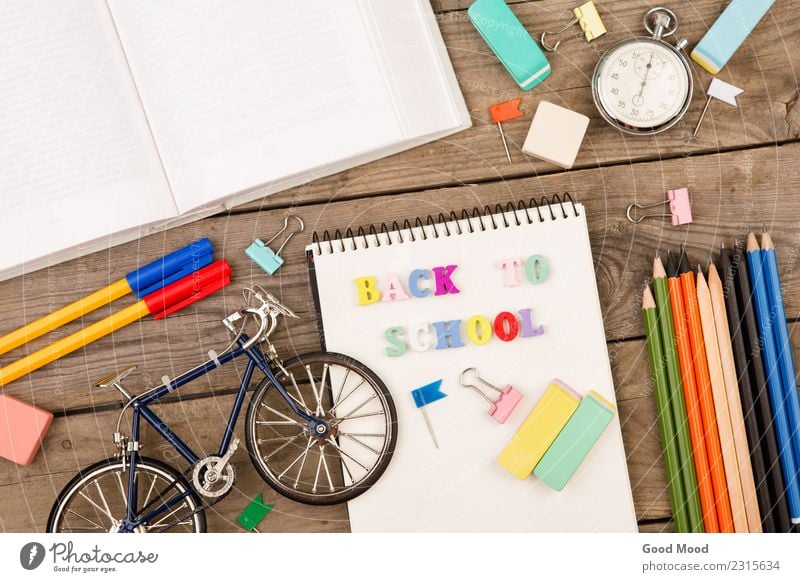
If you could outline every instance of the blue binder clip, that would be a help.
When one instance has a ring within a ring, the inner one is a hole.
[[[284,220],[284,227],[265,243],[260,239],[256,239],[246,250],[246,254],[263,270],[269,275],[273,275],[284,263],[284,259],[280,257],[281,252],[292,237],[296,234],[304,231],[304,223],[298,216],[287,216]],[[268,245],[288,230],[290,218],[294,218],[299,224],[299,230],[290,232],[280,246],[277,251],[273,251]]]

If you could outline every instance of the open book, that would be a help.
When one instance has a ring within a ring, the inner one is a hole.
[[[0,281],[224,209],[469,128],[470,120],[428,0],[227,0],[80,0],[68,3],[36,3],[14,0],[0,7],[0,153]]]

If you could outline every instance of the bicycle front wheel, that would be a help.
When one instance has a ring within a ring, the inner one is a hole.
[[[46,532],[51,533],[113,533],[119,531],[120,525],[127,512],[129,466],[117,458],[110,458],[88,467],[73,478],[58,496],[49,516]],[[149,512],[179,495],[183,495],[182,499],[136,529],[137,533],[166,531],[188,533],[201,533],[206,531],[206,519],[200,500],[184,477],[170,466],[153,459],[141,457],[136,467],[138,505],[140,509]]]
[[[329,423],[330,431],[323,439],[309,433],[307,423],[297,416],[269,380],[264,380],[258,387],[250,403],[246,419],[246,443],[251,459],[262,478],[279,493],[295,501],[316,505],[331,505],[348,501],[367,491],[380,477],[388,466],[397,443],[397,414],[391,395],[379,377],[363,364],[347,356],[326,352],[298,356],[283,363],[288,375],[281,373],[278,377],[292,399],[308,413]]]

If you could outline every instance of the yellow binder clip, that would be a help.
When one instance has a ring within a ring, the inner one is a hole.
[[[579,24],[584,34],[586,41],[590,42],[603,35],[607,32],[594,3],[591,0],[572,10],[576,17],[561,29],[555,32],[543,32],[540,39],[542,47],[546,50],[551,52],[555,52],[561,44],[570,38],[558,40],[552,45],[548,44],[545,38],[549,35],[559,35],[576,24]]]

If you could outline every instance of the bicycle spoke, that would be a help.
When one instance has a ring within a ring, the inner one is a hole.
[[[322,403],[324,399],[326,379],[328,378],[329,367],[328,363],[324,364],[322,376],[319,388],[319,400],[318,398],[319,405],[319,409],[317,412],[318,415],[324,416],[324,409]]]
[[[295,379],[294,374],[288,373],[289,378],[291,381],[301,401],[297,403],[301,405],[310,415],[310,411],[302,395],[302,393]]]
[[[355,480],[342,454],[342,452],[332,439],[327,439],[330,444],[334,446],[334,448],[339,456],[341,460],[341,464],[350,480],[351,484],[355,484]]]
[[[377,397],[377,394],[373,393],[372,396],[367,399],[355,408],[353,409],[342,418],[342,420],[349,418],[352,418],[355,413]]]
[[[278,476],[278,479],[282,479],[287,472],[297,463],[300,459],[305,457],[313,444],[313,437],[309,437],[309,440],[307,446],[303,452]]]
[[[122,478],[120,472],[114,472],[114,474],[118,483],[121,495],[122,500],[126,509],[128,505],[127,493],[126,495],[125,489],[123,485]]]
[[[112,521],[112,525],[114,521],[113,515],[111,512],[105,497],[99,484],[99,480],[95,480],[95,485],[104,507],[107,514]]]
[[[339,401],[338,398],[335,405],[329,410],[329,415],[333,415],[334,410],[352,395],[359,388],[364,384],[365,380],[362,379],[362,381],[347,393],[347,395]]]
[[[317,466],[315,475],[314,482],[312,489],[312,493],[316,493],[318,488],[318,482],[321,468],[324,456],[324,446],[320,446],[320,455]]]
[[[376,438],[381,437],[385,437],[387,433],[347,433],[339,431],[338,435],[342,436],[361,437],[374,437]]]
[[[306,462],[311,445],[311,439],[309,439],[309,445],[306,449],[301,462],[295,479],[294,486],[296,489],[300,479],[301,475]]]
[[[156,527],[162,523],[167,519],[179,511],[183,507],[187,506],[186,502],[179,505],[169,513],[163,517],[157,522],[148,527],[152,528]]]
[[[337,403],[343,391],[350,373],[350,369],[348,368],[347,367],[346,372],[344,378],[341,384],[337,395],[335,399],[334,398],[334,403]],[[362,382],[363,384],[363,379]]]
[[[335,490],[327,462],[326,457],[324,454],[324,445],[320,448],[321,456],[326,475],[329,486],[330,492],[334,492]]]
[[[322,405],[320,397],[317,392],[316,384],[312,374],[310,366],[306,365],[305,367],[311,386],[316,402],[316,414],[318,415],[322,413]]]
[[[308,414],[313,416],[313,415],[304,402],[299,401],[296,397],[287,391],[286,394],[296,403]]]
[[[266,461],[281,450],[286,447],[304,434],[301,433],[296,435],[268,455],[262,458]]]
[[[292,440],[301,435],[300,435],[281,437],[277,437],[261,439],[257,439],[258,444],[261,444],[273,442],[283,442],[288,440]]]
[[[113,517],[110,512],[107,512],[94,501],[89,498],[83,491],[77,492],[87,501],[99,511],[106,514],[109,519],[113,522]]]
[[[385,416],[385,412],[382,410],[377,412],[371,413],[367,413],[353,416],[349,416],[335,419],[337,425],[344,421],[349,420],[378,416]]]
[[[262,402],[262,406],[268,410],[281,417],[292,424],[295,424],[299,426],[303,427],[304,425],[294,419],[263,403]],[[264,424],[268,425],[275,424],[285,424],[287,423],[276,421],[257,421],[258,424]]]
[[[143,507],[147,507],[148,505],[149,500],[155,487],[156,481],[156,476],[152,474],[152,481],[147,494],[144,501],[143,506]]]
[[[339,435],[345,437],[355,442],[364,448],[365,448],[377,455],[380,455],[380,451],[376,450],[359,439],[355,437],[346,434],[344,435]]]
[[[106,528],[83,515],[68,507],[65,511],[73,514],[77,517],[84,520],[89,523],[93,525],[98,529],[105,531]]]

